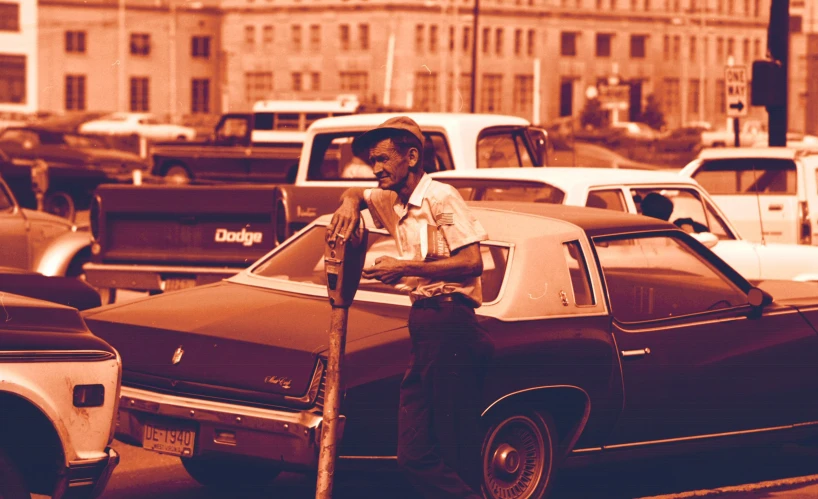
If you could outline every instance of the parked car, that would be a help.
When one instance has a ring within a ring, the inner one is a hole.
[[[465,199],[480,201],[521,201],[595,207],[636,214],[642,214],[641,202],[650,193],[658,193],[670,200],[674,206],[669,219],[681,226],[687,224],[688,230],[698,230],[696,237],[747,279],[770,279],[818,281],[818,247],[778,243],[759,244],[744,239],[706,191],[694,180],[680,176],[673,172],[622,170],[577,167],[579,168],[520,168],[511,170],[442,172],[432,174],[437,180],[454,185]]]
[[[35,126],[8,127],[0,133],[0,149],[10,158],[10,162],[0,161],[0,172],[25,207],[36,208],[37,204],[31,182],[31,168],[35,160],[43,160],[48,166],[48,191],[44,194],[43,211],[72,219],[78,210],[88,209],[94,189],[100,184],[130,182],[134,169],[147,172],[149,165],[147,161],[134,154],[108,148],[102,140],[85,136],[60,129]]]
[[[791,282],[774,297],[751,284],[694,238],[666,221],[612,211],[531,203],[475,203],[473,212],[491,237],[482,245],[484,305],[477,310],[479,323],[494,340],[496,349],[482,398],[484,495],[491,499],[543,498],[560,466],[774,440],[781,441],[815,435],[818,416],[818,334],[818,298],[814,283]],[[206,485],[265,484],[281,470],[307,471],[316,469],[321,427],[330,313],[323,264],[326,228],[331,216],[325,214],[240,274],[220,282],[85,312],[90,329],[122,352],[124,367],[117,438],[149,450],[176,455],[193,478]],[[377,281],[363,280],[349,312],[341,412],[344,417],[338,464],[394,462],[399,385],[410,353],[408,295]],[[382,255],[399,255],[393,239],[384,230],[369,231],[366,266]]]
[[[28,497],[32,494],[48,495],[55,499],[98,496],[105,487],[120,457],[111,447],[114,437],[121,376],[121,358],[110,345],[91,334],[76,309],[14,294],[4,291],[2,295],[2,319],[0,323],[0,454],[0,497],[11,499]],[[7,285],[4,275],[1,285]]]
[[[708,191],[727,216],[747,239],[758,242],[773,242],[810,245],[818,245],[818,238],[812,236],[818,228],[818,188],[816,177],[818,169],[818,152],[793,148],[773,147],[711,148],[702,150],[698,157],[680,170],[680,175],[695,179]]]
[[[82,280],[74,278],[61,276],[46,276],[36,272],[18,268],[0,266],[0,292],[14,294],[60,304],[81,310],[97,307],[101,305],[100,295],[95,289]]]
[[[767,128],[767,124],[760,120],[756,119],[746,119],[742,121],[739,133],[739,146],[749,146],[766,137],[768,133]],[[731,126],[716,130],[707,130],[702,132],[701,137],[703,147],[720,147],[735,146],[735,132]]]
[[[193,128],[174,124],[164,123],[153,115],[146,113],[133,113],[117,112],[81,124],[78,129],[81,133],[108,135],[128,135],[135,134],[150,140],[191,140],[195,138],[197,132]]]
[[[626,137],[646,142],[654,142],[658,137],[658,132],[654,129],[645,123],[639,122],[616,122],[609,125],[613,130],[619,130],[623,132]]]

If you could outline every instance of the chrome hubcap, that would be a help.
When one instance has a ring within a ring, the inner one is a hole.
[[[507,444],[501,444],[494,454],[494,466],[498,471],[513,474],[520,468],[520,456],[516,449]]]
[[[487,437],[485,442],[483,462],[484,480],[486,496],[491,499],[532,499],[537,492],[542,481],[546,479],[550,473],[551,443],[533,420],[526,416],[513,416],[498,424]]]

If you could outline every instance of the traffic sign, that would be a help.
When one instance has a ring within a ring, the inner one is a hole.
[[[725,90],[726,116],[733,117],[746,116],[749,104],[748,95],[748,86],[749,82],[745,66],[725,66]]]

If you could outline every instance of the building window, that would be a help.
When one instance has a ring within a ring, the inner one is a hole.
[[[244,39],[244,44],[248,49],[253,50],[255,45],[255,26],[247,25],[244,30],[245,34]]]
[[[743,57],[742,61],[749,62],[750,58],[750,40],[745,38],[742,43],[742,53]]]
[[[668,35],[664,35],[663,40],[663,58],[665,61],[669,60],[670,56],[670,36]]]
[[[369,24],[359,24],[359,37],[360,49],[365,51],[370,49],[370,39]]]
[[[320,25],[310,25],[310,47],[311,51],[320,51],[321,47],[321,29]]]
[[[86,31],[65,31],[65,51],[68,53],[86,53]]]
[[[453,52],[455,48],[456,30],[454,26],[450,26],[449,33],[449,52]]]
[[[596,47],[595,51],[596,57],[611,57],[611,48],[612,34],[606,33],[596,33]]]
[[[291,25],[291,40],[292,50],[299,53],[302,49],[302,31],[300,25]]]
[[[415,40],[415,48],[417,53],[423,53],[424,43],[424,39],[425,27],[422,23],[415,26],[416,35]]]
[[[678,34],[673,37],[673,60],[679,60],[680,58],[681,44],[681,38]]]
[[[147,112],[150,110],[149,103],[149,77],[132,77],[130,80],[130,111],[135,112]]]
[[[273,44],[274,40],[274,27],[271,25],[265,25],[262,29],[262,43],[264,47],[269,47]]]
[[[664,105],[665,113],[671,115],[678,113],[679,107],[679,80],[676,78],[664,78]]]
[[[734,14],[735,12],[735,1],[733,0],[728,0],[728,14]]]
[[[303,91],[303,85],[302,74],[299,72],[294,72],[291,74],[292,84],[292,91]]]
[[[630,58],[635,59],[644,59],[646,56],[646,35],[631,35],[630,42]]]
[[[501,112],[502,83],[502,74],[484,74],[482,79],[481,98],[481,112]]]
[[[515,75],[513,92],[514,112],[517,113],[530,113],[532,110],[533,94],[533,75]]]
[[[68,111],[82,111],[86,110],[86,75],[66,75],[65,82],[65,109]]]
[[[502,28],[496,28],[495,33],[495,55],[503,55],[503,47],[504,33]]]
[[[760,0],[754,0],[753,15],[755,17],[759,17],[760,13]]]
[[[245,96],[247,104],[251,104],[257,101],[267,99],[273,91],[273,72],[247,72],[245,75]]]
[[[430,25],[429,30],[429,52],[433,54],[437,53],[438,47],[438,25]]]
[[[146,56],[150,54],[150,34],[140,33],[132,33],[130,36],[130,54],[137,55]]]
[[[735,41],[733,38],[728,38],[727,41],[727,56],[730,57],[735,55],[734,49]]]
[[[453,104],[456,111],[467,111],[471,109],[471,73],[461,73],[458,84],[458,96]]]
[[[363,97],[367,96],[368,90],[368,73],[360,71],[343,72],[343,70],[340,74],[340,88],[342,92],[353,93]]]
[[[715,96],[716,98],[716,105],[715,109],[718,114],[726,114],[726,108],[725,83],[724,79],[717,79],[716,82]]]
[[[612,11],[617,9],[617,0],[610,0],[609,4],[610,6],[610,10],[612,10]]]
[[[562,79],[560,86],[560,97],[559,101],[560,111],[560,117],[573,116],[573,92],[574,82],[570,79]]]
[[[596,0],[596,10],[599,11],[603,8],[603,1],[601,0]]]
[[[536,38],[535,33],[536,33],[534,29],[529,29],[527,36],[527,56],[534,56],[535,52],[535,46]]]
[[[490,38],[491,28],[483,28],[482,37],[482,52],[486,55],[489,51],[490,45]]]
[[[471,45],[471,31],[470,27],[464,27],[462,37],[462,51],[466,52],[470,51]]]
[[[514,55],[520,56],[522,50],[523,36],[523,31],[520,29],[516,29],[514,33]]]
[[[191,40],[191,53],[192,57],[197,58],[202,58],[206,59],[209,58],[210,52],[210,36],[193,36]]]
[[[320,76],[321,76],[319,72],[312,72],[310,75],[310,82],[311,84],[310,89],[313,91],[317,91],[321,89],[321,80]]]
[[[697,56],[697,39],[695,36],[691,36],[689,42],[689,60],[694,61],[696,60]]]
[[[651,4],[650,0],[645,0],[644,3],[644,11],[646,11],[647,12],[651,10]]]
[[[415,98],[414,102],[413,109],[419,111],[435,111],[439,109],[438,88],[438,77],[436,73],[430,73],[426,71],[416,73],[414,93]]]
[[[200,79],[194,78],[192,79],[191,96],[191,113],[193,114],[210,112],[210,79]]]
[[[562,56],[577,56],[577,51],[576,42],[577,34],[576,32],[561,32],[561,39],[560,52]]]
[[[17,3],[0,2],[0,31],[20,31],[19,12],[19,4]]]
[[[716,58],[716,62],[720,62],[724,60],[724,40],[722,37],[718,37],[717,39]]]
[[[700,83],[698,79],[689,79],[688,104],[688,108],[690,112],[695,114],[699,112],[699,101]]]
[[[343,24],[339,26],[339,35],[340,49],[343,51],[349,51],[350,47],[350,29],[349,25]]]
[[[754,58],[757,59],[761,57],[761,42],[759,39],[755,39],[753,43],[753,48]]]
[[[724,0],[717,0],[717,8],[716,6],[717,11],[719,14],[723,13],[724,9]]]

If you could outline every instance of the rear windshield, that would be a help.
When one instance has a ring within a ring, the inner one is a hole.
[[[704,161],[693,177],[712,195],[761,194],[796,194],[797,186],[796,164],[792,159],[766,158],[730,158]]]
[[[558,204],[562,204],[565,196],[564,192],[558,188],[545,183],[508,180],[456,179],[436,178],[434,179],[455,187],[464,199],[478,201],[515,201]]]
[[[326,227],[322,225],[316,225],[290,242],[283,248],[271,256],[252,272],[258,275],[283,280],[326,286],[326,276],[324,268],[324,254]],[[482,283],[484,304],[497,300],[505,275],[509,254],[508,247],[487,243],[481,243],[483,266]],[[369,232],[365,267],[373,265],[376,258],[387,255],[398,259],[399,255],[393,238],[386,233],[378,232]],[[396,286],[388,285],[376,280],[362,279],[358,290],[373,291],[391,294],[406,295],[406,291],[400,289],[401,283]]]

